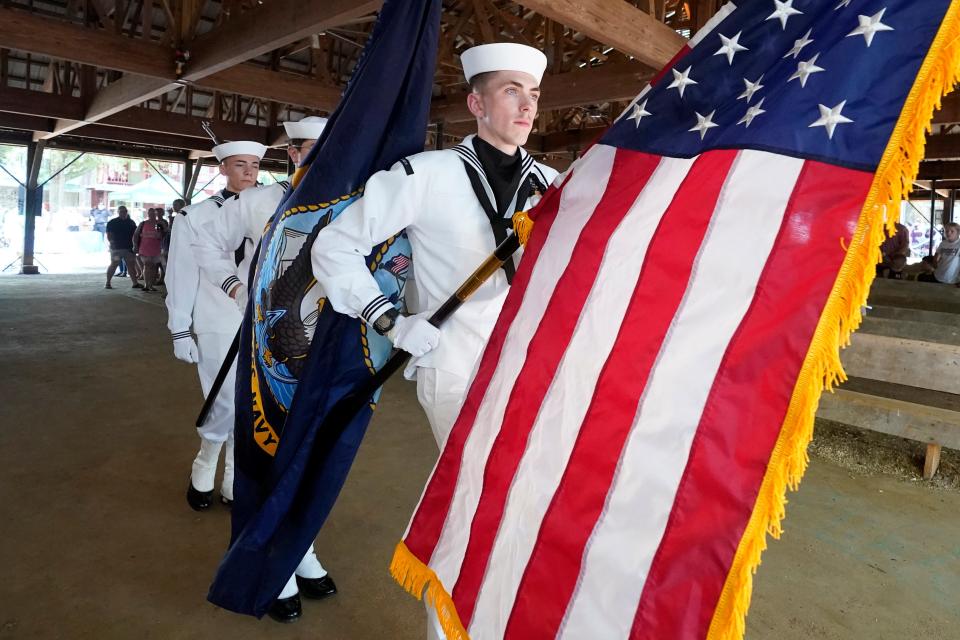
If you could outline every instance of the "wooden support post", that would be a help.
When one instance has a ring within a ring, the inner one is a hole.
[[[196,187],[200,172],[203,166],[203,159],[194,160],[188,159],[185,166],[184,173],[185,184],[183,193],[186,204],[191,204],[193,193]]]
[[[934,251],[935,214],[936,194],[937,196],[936,187],[937,179],[933,178],[931,181],[930,212],[929,243],[929,255],[933,255]]]
[[[25,206],[24,245],[21,268],[21,274],[35,275],[39,273],[38,267],[34,264],[35,228],[35,220],[42,210],[42,189],[38,185],[38,179],[44,146],[44,141],[28,143],[27,162],[27,176]]]
[[[928,443],[927,446],[924,464],[923,478],[929,480],[934,476],[939,467],[941,451],[941,445],[934,443]]]

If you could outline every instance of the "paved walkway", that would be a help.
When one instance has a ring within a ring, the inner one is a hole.
[[[389,386],[340,500],[318,541],[321,557],[341,589],[331,601],[306,602],[304,619],[290,626],[232,615],[205,602],[205,593],[228,538],[228,510],[217,506],[210,513],[195,514],[182,499],[197,439],[191,425],[201,400],[195,368],[173,360],[160,295],[103,288],[100,275],[0,277],[0,505],[0,568],[0,638],[134,639],[421,639],[424,635],[422,606],[393,583],[386,570],[395,543],[403,531],[435,458],[433,441],[411,385],[400,380]],[[772,543],[758,575],[747,640],[960,638],[960,495],[890,479],[865,478],[815,460],[800,492],[791,498],[784,540]]]

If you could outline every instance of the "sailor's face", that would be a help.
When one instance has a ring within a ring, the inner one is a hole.
[[[295,166],[299,167],[310,152],[316,141],[312,139],[305,139],[299,147],[288,146],[288,156]]]
[[[496,142],[502,142],[510,146],[521,146],[525,144],[531,132],[537,113],[540,91],[539,84],[532,75],[518,71],[499,71],[492,74],[479,91],[471,93],[467,103],[478,120],[478,128],[485,138],[492,136]]]
[[[256,155],[235,155],[227,158],[220,164],[220,173],[227,178],[227,187],[229,191],[238,192],[255,185],[258,177],[260,160]]]

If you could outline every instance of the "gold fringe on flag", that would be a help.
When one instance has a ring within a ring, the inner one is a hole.
[[[753,577],[766,547],[766,534],[779,539],[785,514],[786,489],[796,490],[808,464],[807,447],[813,436],[814,419],[821,393],[846,379],[838,351],[849,344],[851,334],[862,323],[861,308],[865,304],[880,258],[880,246],[887,236],[885,232],[894,233],[902,199],[909,194],[924,152],[925,133],[929,131],[934,110],[941,106],[941,100],[960,80],[960,0],[953,0],[915,80],[877,170],[843,263],[819,321],[801,369],[781,431],[769,462],[752,514],[739,545],[709,628],[707,640],[741,640],[745,631],[745,618],[751,601]]]
[[[461,622],[452,599],[434,572],[410,552],[402,540],[397,545],[390,567],[390,574],[405,590],[418,599],[424,597],[435,609],[447,640],[469,640],[469,637]]]

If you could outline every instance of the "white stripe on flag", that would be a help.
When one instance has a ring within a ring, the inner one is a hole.
[[[692,38],[688,41],[686,46],[692,49],[696,46],[703,40],[724,20],[738,7],[732,2],[728,2],[715,13],[700,30],[697,31]]]
[[[644,261],[650,240],[694,160],[664,158],[609,241],[596,279],[576,328],[538,414],[527,447],[511,488],[500,529],[505,535],[498,534],[479,595],[470,630],[471,637],[502,638],[523,573],[536,542],[540,524],[561,478],[584,417],[593,397],[594,387],[618,334]]]
[[[561,632],[564,639],[628,637],[650,565],[661,540],[706,399],[727,346],[753,299],[755,288],[778,232],[803,160],[757,151],[741,151],[727,178],[683,300],[658,355],[600,519],[591,536],[576,589]]]
[[[524,363],[527,341],[534,333],[552,296],[558,280],[568,265],[578,238],[604,193],[613,165],[616,149],[605,145],[596,145],[581,161],[563,191],[557,215],[533,271],[521,305],[506,337],[500,361],[491,380],[464,448],[460,473],[451,505],[439,540],[429,564],[446,588],[452,590],[458,577],[467,546],[471,524],[481,495],[486,461],[499,431],[510,392]]]

